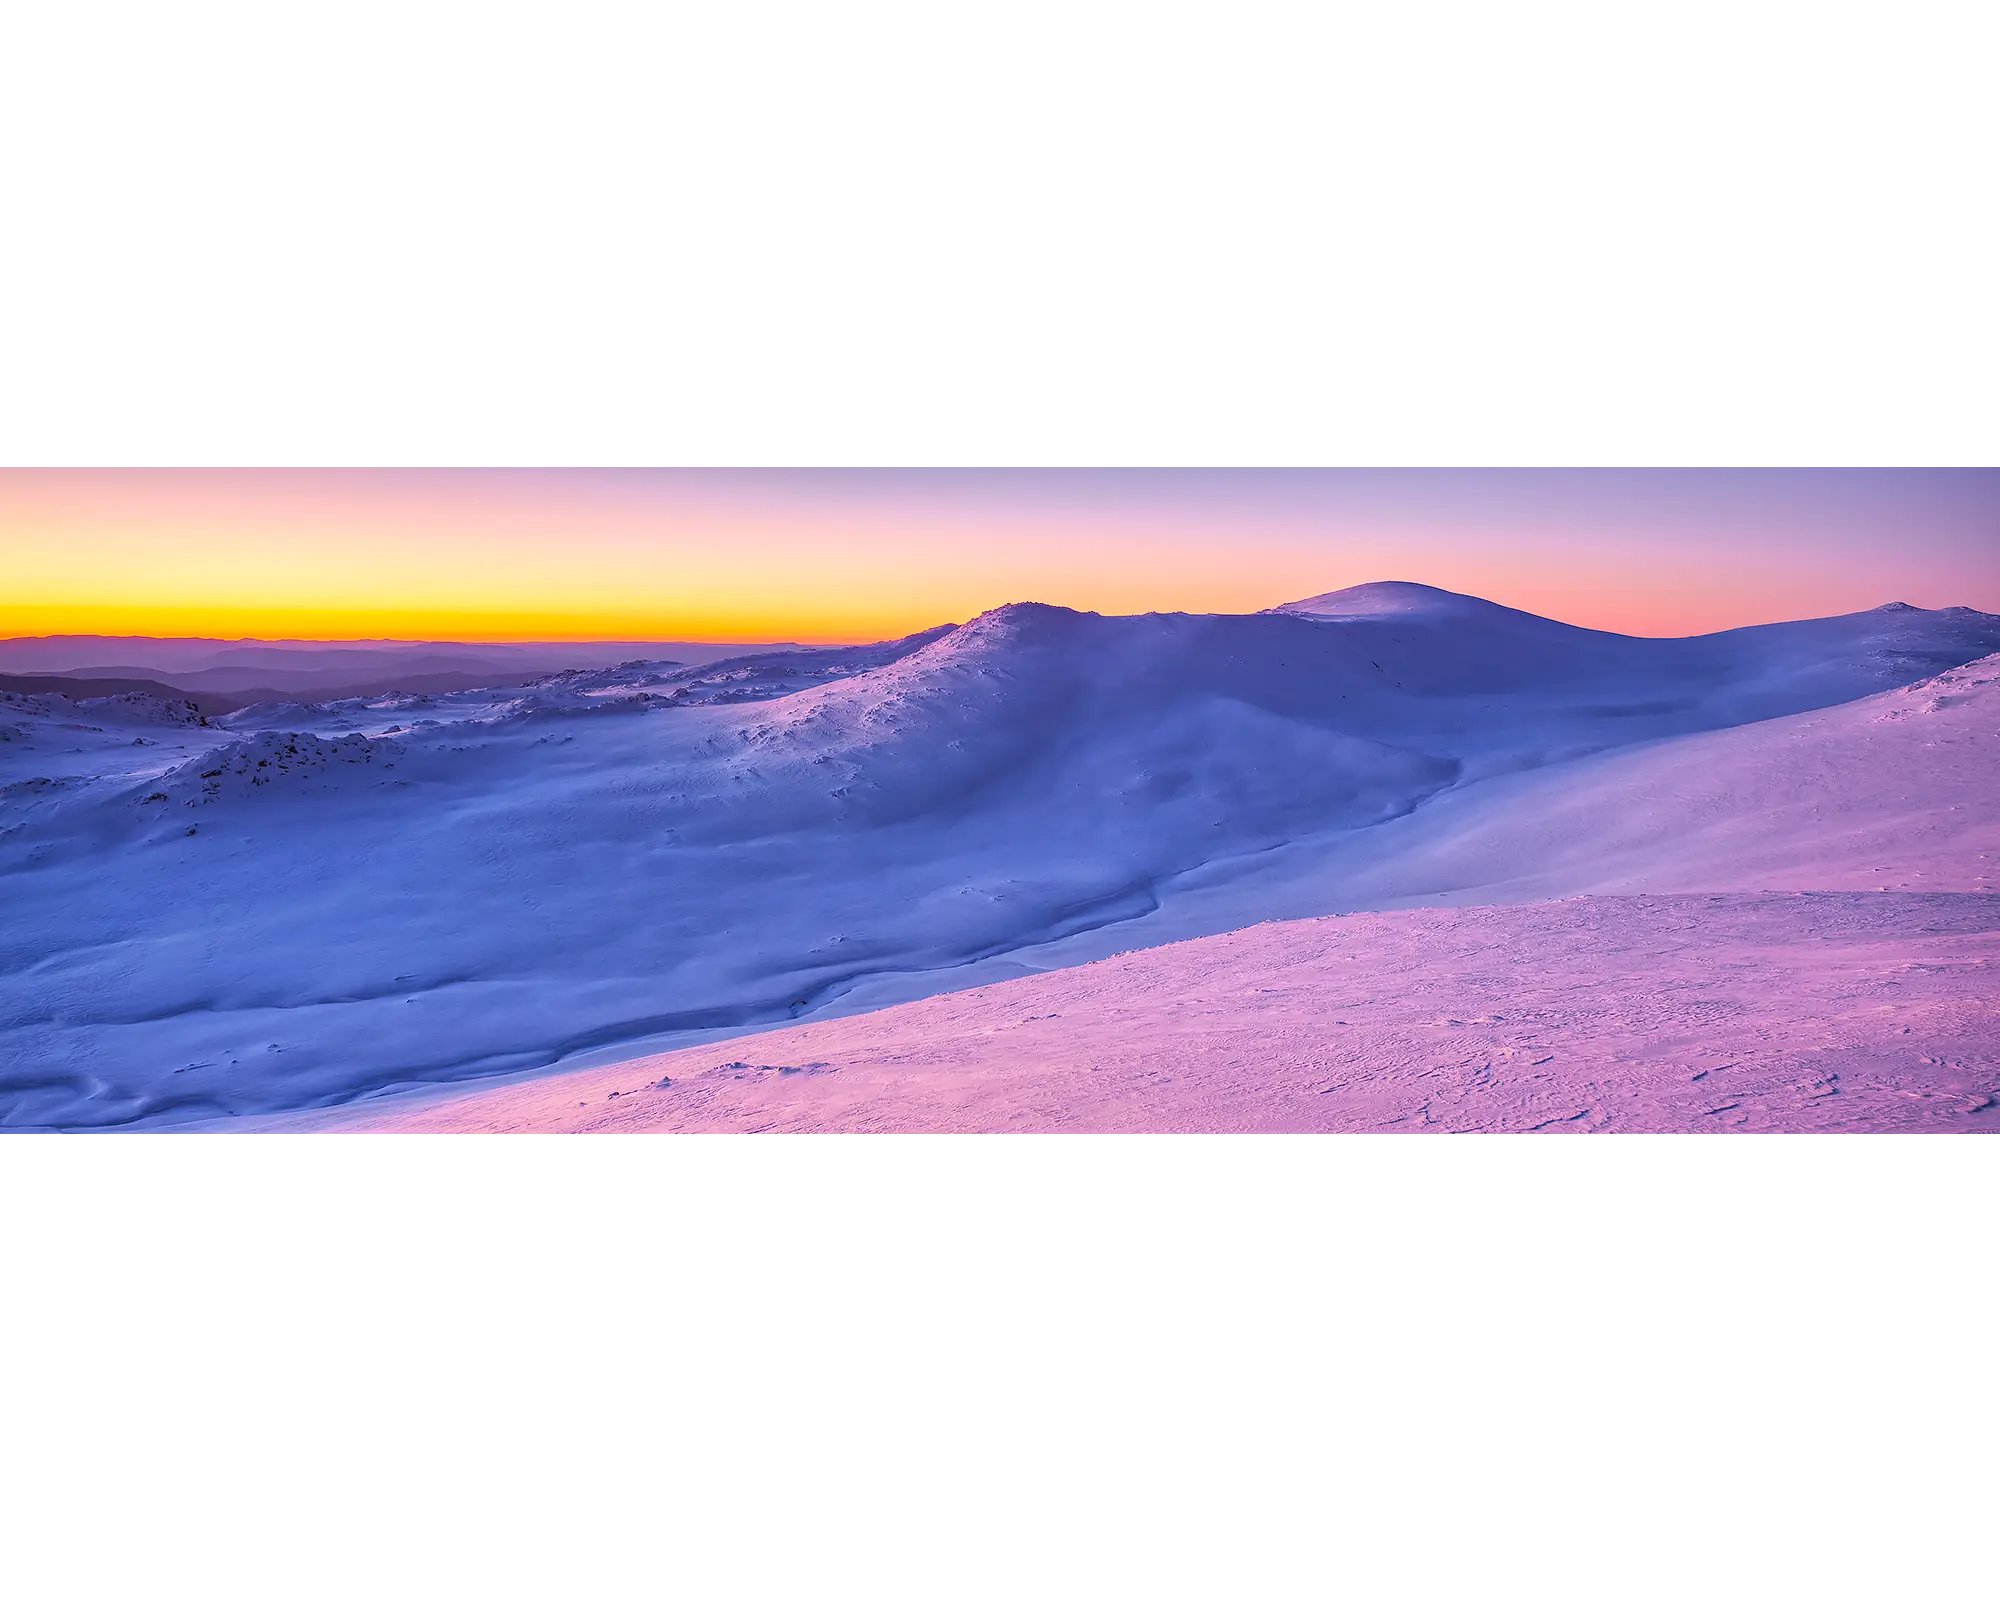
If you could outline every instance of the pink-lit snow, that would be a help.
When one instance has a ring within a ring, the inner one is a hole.
[[[1950,895],[1616,896],[1527,905],[1388,912],[1270,924],[842,1019],[494,1089],[353,1124],[376,1131],[1951,1131],[2000,1125],[2000,922],[1989,905]]]

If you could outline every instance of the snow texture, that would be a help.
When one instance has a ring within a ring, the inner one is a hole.
[[[1303,1131],[1460,1132],[1989,1131],[2000,1122],[2000,1031],[1994,1028],[2000,913],[1990,896],[1859,894],[1588,898],[1533,905],[1376,913],[1261,926],[834,1021],[496,1089],[353,1124],[378,1131]]]
[[[1370,585],[1259,615],[1109,617],[1022,604],[886,646],[777,653],[683,667],[649,661],[561,673],[524,688],[257,707],[210,721],[183,710],[8,695],[0,710],[0,1127],[317,1126],[273,1117],[416,1089],[333,1117],[459,1104],[467,1126],[530,1126],[501,1108],[665,1046],[728,1037],[797,1072],[730,1077],[794,1096],[783,1126],[1371,1126],[1373,1113],[1294,1115],[1259,1094],[1249,975],[1199,944],[1120,955],[1282,918],[1425,906],[1423,936],[1390,917],[1300,925],[1296,957],[1380,927],[1379,1027],[1396,1026],[1395,974],[1408,992],[1505,969],[1567,1017],[1561,982],[1647,988],[1645,903],[1676,906],[1693,964],[1711,932],[1766,963],[1740,990],[1804,1028],[1816,971],[1782,965],[1818,924],[1843,949],[1954,950],[1937,991],[1992,1015],[1993,981],[1975,955],[1996,917],[2000,617],[1902,607],[1677,641],[1586,631],[1418,585]],[[910,1075],[769,1054],[826,1028],[877,1029],[915,1061],[939,1002],[881,1007],[1061,966],[1030,984],[1093,984],[1099,1026],[1156,1062],[1186,1048],[1183,1013],[1115,998],[1120,959],[1209,991],[1221,1040],[1231,991],[1243,1009],[1234,1078],[1209,1076],[1196,1102],[1105,1099],[1085,1084],[1089,1036],[1040,1057],[1042,1112],[949,1089],[954,1072],[996,1083],[990,1059],[944,1055]],[[760,1126],[722,1103],[660,1126]],[[435,1085],[538,1076],[439,1103]],[[1947,1028],[1930,1054],[1984,1071]],[[1278,961],[1283,929],[1235,935]],[[1520,1126],[1495,1100],[1465,1125]],[[1901,1125],[1874,1102],[1843,1125]],[[1531,906],[1577,894],[1639,898]]]

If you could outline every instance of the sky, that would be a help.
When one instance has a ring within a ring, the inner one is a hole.
[[[2000,471],[810,470],[450,470],[0,471],[0,636],[95,634],[316,639],[854,641],[894,637],[1022,599],[1105,612],[1254,610],[1358,583],[1392,578],[1434,584],[1586,626],[1665,636],[1869,608],[1892,600],[2000,611]]]

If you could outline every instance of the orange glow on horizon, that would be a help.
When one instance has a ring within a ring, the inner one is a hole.
[[[23,606],[0,603],[0,638],[74,635],[206,639],[241,641],[349,643],[357,642],[570,643],[670,640],[689,643],[741,644],[782,643],[829,645],[872,642],[913,632],[929,623],[908,627],[886,620],[883,631],[817,632],[735,618],[711,619],[688,617],[666,623],[656,614],[589,614],[474,612],[350,611],[278,607],[221,610],[132,606]]]
[[[352,642],[579,643],[670,640],[690,643],[844,645],[903,637],[943,623],[960,622],[1012,600],[1048,597],[1018,594],[948,610],[850,611],[809,617],[647,612],[572,613],[485,611],[326,610],[277,605],[220,609],[127,605],[0,605],[0,638],[74,635],[341,643]],[[1669,636],[1685,631],[1673,625],[1687,597],[1662,595],[1651,605],[1590,605],[1590,596],[1572,591],[1539,603],[1502,599],[1494,591],[1463,590],[1567,622],[1636,635]],[[1124,616],[1145,611],[1222,612],[1259,610],[1325,590],[1297,587],[1256,604],[1092,605],[1073,598],[1047,602]],[[1748,621],[1774,620],[1776,614],[1767,609]]]
[[[1914,566],[1907,517],[1875,527],[1851,513],[1852,485],[1774,474],[1690,505],[1681,479],[1600,474],[1499,477],[1237,474],[743,474],[0,471],[0,636],[79,634],[321,640],[855,642],[896,637],[1022,599],[1103,612],[1252,611],[1348,585],[1387,578],[1435,584],[1582,625],[1640,634],[1683,634],[1884,603],[2000,605],[1981,550],[1953,523],[1929,568]],[[1984,482],[1951,493],[1985,514]]]

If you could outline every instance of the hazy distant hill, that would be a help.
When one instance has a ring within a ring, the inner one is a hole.
[[[410,671],[352,676],[354,669],[338,672],[286,672],[252,669],[218,668],[185,673],[144,675],[177,694],[206,696],[231,702],[224,710],[273,701],[312,702],[396,693],[438,693],[483,688],[521,686],[545,674],[518,667],[483,671],[420,666]],[[106,679],[96,668],[42,675],[49,683],[96,683]],[[130,669],[120,676],[141,677],[141,669]],[[424,658],[430,662],[449,658]]]
[[[500,645],[366,641],[334,643],[60,636],[0,640],[0,674],[39,678],[87,680],[94,687],[72,690],[55,681],[25,692],[95,695],[123,692],[167,692],[196,699],[210,715],[261,702],[313,702],[396,693],[439,693],[522,685],[553,672],[604,667],[635,660],[698,665],[755,652],[784,653],[802,648],[793,644],[748,645],[677,642],[601,642]]]
[[[129,677],[72,676],[65,674],[0,674],[0,691],[24,695],[60,695],[75,701],[130,694],[152,695],[163,700],[192,700],[203,715],[214,717],[238,710],[251,701],[206,690],[188,690],[153,678]]]
[[[574,668],[612,665],[626,660],[667,658],[698,664],[749,653],[797,649],[790,643],[706,643],[682,641],[604,641],[503,644],[383,641],[272,641],[70,635],[0,640],[0,671],[19,673],[88,672],[101,676],[140,676],[172,680],[202,671],[260,671],[256,683],[278,683],[271,673],[317,673],[352,683],[381,679],[417,671],[449,670],[525,677]],[[221,682],[208,685],[230,692]]]

